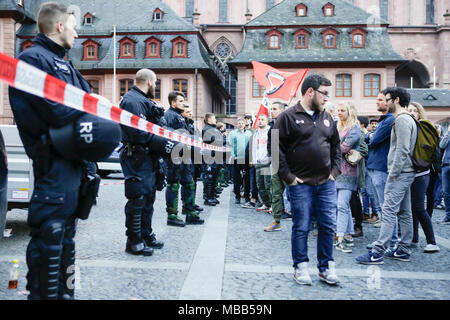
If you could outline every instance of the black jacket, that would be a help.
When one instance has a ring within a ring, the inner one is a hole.
[[[330,174],[335,178],[340,174],[341,153],[340,150],[340,140],[336,125],[331,115],[324,111],[317,113],[315,119],[305,111],[300,102],[279,115],[275,124],[274,129],[279,129],[280,145],[279,157],[280,161],[279,168],[279,177],[289,184],[292,184],[297,177],[303,180],[305,184],[314,185],[320,185],[328,181]]]
[[[74,121],[84,113],[77,110],[24,92],[10,87],[9,92],[10,103],[19,132],[26,152],[29,157],[34,161],[38,157],[36,149],[38,144],[40,144],[42,135],[49,132],[50,127],[58,128]],[[72,63],[63,59],[66,53],[65,49],[57,44],[41,32],[34,38],[34,45],[18,55],[18,59],[30,64],[47,73],[61,80],[87,92],[91,92],[90,85],[75,68]]]
[[[166,123],[167,127],[171,128],[172,130],[176,130],[181,129],[189,131],[189,127],[187,123],[185,118],[180,114],[183,112],[174,108],[170,107],[166,112],[165,110],[164,116]]]
[[[124,96],[120,104],[120,108],[121,108],[152,123],[159,124],[159,120],[163,115],[163,109],[157,106],[145,93],[135,86],[134,86]],[[154,135],[153,134],[123,125],[121,125],[122,133],[122,140],[125,144],[128,142],[134,144],[144,145],[148,144]]]

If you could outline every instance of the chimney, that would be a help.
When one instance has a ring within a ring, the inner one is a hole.
[[[193,24],[195,25],[199,25],[199,21],[200,13],[199,14],[198,9],[194,9],[196,10],[193,13]]]
[[[251,21],[253,15],[252,15],[248,9],[247,8],[247,13],[245,14],[246,20],[247,23]]]

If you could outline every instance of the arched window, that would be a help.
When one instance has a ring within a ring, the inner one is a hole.
[[[308,48],[308,38],[310,33],[308,30],[304,29],[298,29],[294,34],[296,38],[296,48],[299,49],[303,49]]]
[[[151,37],[146,40],[145,39],[146,47],[146,58],[160,58],[160,47],[161,41],[158,39],[154,37]]]
[[[89,84],[90,84],[92,93],[99,94],[99,80],[88,80]]]
[[[173,82],[173,90],[183,92],[183,93],[185,96],[185,100],[189,99],[188,98],[188,80],[184,79],[174,79]]]
[[[172,57],[175,58],[187,58],[187,40],[181,37],[178,37],[172,40],[173,46],[173,50]]]
[[[352,48],[364,48],[365,46],[365,35],[367,32],[365,29],[361,28],[357,28],[352,30],[351,29],[350,33],[352,36]]]
[[[366,74],[364,77],[364,96],[367,97],[377,97],[380,91],[381,83],[381,78],[379,74]]]
[[[84,50],[83,61],[95,60],[98,60],[98,43],[92,40],[88,40],[84,42],[83,43]]]
[[[123,98],[124,95],[133,87],[134,83],[135,82],[131,79],[123,79],[119,81],[119,99]]]
[[[157,79],[156,83],[155,92],[155,100],[156,100],[160,101],[161,99],[161,80]]]
[[[352,97],[352,76],[349,74],[340,74],[336,75],[336,87],[335,96],[338,97]]]
[[[268,40],[269,41],[268,46],[269,49],[280,49],[281,35],[282,34],[280,31],[276,30],[269,30],[271,31],[267,32]]]
[[[336,48],[336,39],[339,32],[336,30],[332,28],[330,28],[322,32],[324,39],[324,48]]]
[[[127,37],[125,37],[119,41],[120,45],[120,54],[119,58],[134,58],[134,41]]]

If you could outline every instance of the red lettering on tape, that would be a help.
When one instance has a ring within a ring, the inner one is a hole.
[[[16,76],[16,72],[17,68],[18,60],[17,60],[2,53],[0,53],[0,79],[4,80],[5,81],[10,85],[14,85]]]
[[[99,99],[92,96],[87,93],[84,95],[83,106],[84,111],[89,113],[97,115],[97,106]]]
[[[44,98],[57,102],[61,104],[64,104],[64,100],[65,90],[67,83],[61,80],[47,74],[45,79],[44,86]]]

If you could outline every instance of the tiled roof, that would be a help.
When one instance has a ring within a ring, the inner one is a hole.
[[[249,63],[254,60],[266,63],[279,63],[350,62],[404,62],[405,60],[402,56],[393,50],[386,26],[387,22],[369,13],[354,5],[348,0],[285,0],[246,24],[246,37],[243,49],[231,62],[231,64],[242,63]],[[269,49],[266,32],[275,28],[282,32],[280,49]],[[352,48],[352,35],[349,33],[357,27],[362,28],[365,32],[365,48]],[[294,33],[301,28],[306,29],[311,33],[308,38],[308,48],[302,49],[296,49],[296,41]],[[338,32],[336,40],[336,48],[324,48],[324,42],[322,32],[331,28]],[[335,7],[333,16],[328,17],[324,15],[322,7],[330,1]],[[299,18],[296,14],[295,7],[302,3],[307,6],[307,16]]]
[[[443,107],[450,108],[450,89],[434,88],[427,88],[425,89],[407,89],[411,96],[411,100],[419,103],[425,107]]]
[[[337,25],[374,24],[378,25],[383,24],[389,24],[384,20],[375,16],[354,5],[349,0],[284,0],[269,10],[255,18],[245,25],[249,27],[276,25],[284,26],[291,25],[320,25],[324,24],[331,25]],[[333,16],[324,16],[322,7],[329,2],[332,3],[335,7]],[[303,17],[297,17],[295,7],[302,3],[307,6],[307,16]]]
[[[73,8],[78,19],[78,33],[80,36],[87,35],[110,35],[113,29],[113,25],[117,25],[117,32],[140,32],[151,31],[155,32],[184,31],[197,31],[197,29],[190,23],[176,14],[164,1],[158,0],[94,0],[59,0],[58,3],[64,4]],[[38,27],[34,24],[25,26],[19,30],[19,35],[35,35]],[[153,13],[156,8],[161,9],[164,13],[161,21],[153,21]],[[94,16],[93,25],[84,25],[83,16],[89,12]],[[40,4],[44,0],[35,0],[36,14]]]
[[[281,42],[280,49],[268,49],[268,39],[266,32],[271,28],[263,29],[248,29],[243,49],[231,62],[232,64],[241,63],[248,63],[254,60],[265,63],[272,63],[295,62],[301,63],[316,62],[402,62],[406,61],[401,55],[394,51],[390,42],[389,36],[386,28],[365,28],[368,32],[365,36],[365,48],[352,48],[352,37],[349,32],[354,28],[334,28],[341,32],[337,35],[336,48],[324,48],[323,34],[320,33],[328,27],[320,28],[307,28],[311,33],[308,38],[308,48],[304,49],[296,49],[296,41],[294,33],[302,26],[297,28],[281,29],[284,33],[281,37]]]
[[[79,21],[77,32],[80,38],[76,39],[74,48],[70,50],[69,56],[79,70],[104,69],[112,69],[114,61],[113,42],[112,36],[113,32],[113,25],[116,25],[117,38],[116,57],[119,57],[120,47],[119,42],[122,38],[127,37],[135,41],[134,54],[134,59],[116,59],[117,69],[128,69],[151,68],[156,70],[161,69],[211,69],[220,78],[224,77],[222,72],[215,61],[211,58],[210,53],[201,40],[197,29],[190,23],[176,14],[164,1],[158,0],[72,0],[62,0],[58,2],[72,6]],[[161,42],[161,58],[145,58],[146,50],[144,41],[152,36],[157,37]],[[188,41],[188,58],[172,58],[172,40],[180,36]],[[83,61],[83,42],[89,39],[95,40],[99,44],[98,51],[98,61]],[[21,44],[24,40],[23,37],[36,35],[38,31],[36,24],[23,25],[18,32],[17,50],[21,51]],[[153,21],[153,12],[158,8],[164,13],[161,21]],[[84,16],[88,13],[93,14],[93,25],[84,25]],[[36,11],[43,0],[36,0]]]

